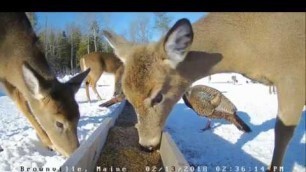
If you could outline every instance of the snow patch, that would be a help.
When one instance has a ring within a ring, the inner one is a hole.
[[[277,99],[277,95],[270,95],[268,86],[257,83],[245,82],[249,80],[241,75],[235,74],[239,84],[230,82],[232,74],[217,74],[212,76],[212,79],[209,81],[208,77],[196,81],[191,85],[207,85],[219,90],[235,104],[238,110],[238,114],[252,129],[252,133],[244,133],[239,130],[232,124],[222,119],[218,120],[214,119],[212,121],[213,129],[203,132],[200,130],[206,126],[207,118],[199,116],[185,105],[182,99],[175,105],[167,120],[165,128],[172,136],[174,140],[190,164],[199,167],[207,167],[209,171],[216,171],[217,167],[225,166],[227,171],[235,171],[238,166],[242,172],[242,167],[249,171],[256,171],[256,169],[267,168],[270,164],[273,152],[274,144],[274,127],[278,104]],[[305,121],[306,113],[304,110],[300,123],[296,129],[295,134],[289,145],[284,164],[285,171],[293,171],[295,172],[306,171],[305,146],[306,139],[305,128]]]

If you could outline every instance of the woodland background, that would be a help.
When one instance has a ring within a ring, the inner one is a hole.
[[[80,71],[79,63],[79,59],[86,54],[93,52],[112,52],[112,49],[103,37],[101,31],[104,29],[111,30],[110,26],[111,22],[107,13],[101,17],[102,16],[97,16],[92,13],[85,13],[79,16],[80,20],[80,23],[67,23],[65,29],[59,29],[49,24],[47,18],[45,23],[38,23],[36,12],[26,12],[27,15],[37,35],[44,50],[47,59],[57,76],[63,76],[68,74],[72,75]],[[146,16],[138,16],[121,35],[122,35],[130,41],[137,43],[148,43],[151,39],[153,31],[158,31],[159,35],[164,35],[170,27],[170,22],[174,19],[165,12],[154,13],[154,18],[149,18]],[[149,24],[150,19],[154,21],[154,25],[153,26]]]

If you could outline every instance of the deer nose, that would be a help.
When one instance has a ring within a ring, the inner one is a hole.
[[[147,152],[152,152],[160,148],[160,144],[159,144],[156,146],[144,146],[139,144],[140,148],[140,150]]]
[[[147,152],[151,152],[154,151],[154,147],[152,146],[144,146],[140,145],[140,149],[143,151]]]

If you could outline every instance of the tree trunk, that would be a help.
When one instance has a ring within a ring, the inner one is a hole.
[[[88,55],[90,52],[90,50],[89,47],[90,49],[89,42],[90,41],[89,38],[90,37],[88,33],[87,45],[87,49]]]
[[[47,18],[46,16],[45,29],[45,55],[47,59],[48,53],[48,47],[47,34],[48,29],[47,28]]]
[[[70,73],[73,73],[73,68],[74,70],[73,63],[74,59],[73,61],[74,54],[74,50],[73,39],[73,33],[71,33],[71,57],[70,61],[71,69],[72,72]]]
[[[97,52],[97,39],[95,38],[97,38],[96,34],[96,30],[94,28],[93,32],[94,31],[93,35],[94,33],[94,40],[95,52]]]

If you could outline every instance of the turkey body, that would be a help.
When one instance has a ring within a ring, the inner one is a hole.
[[[235,105],[226,97],[218,90],[204,85],[197,85],[187,89],[183,96],[184,103],[190,108],[194,110],[198,115],[208,117],[206,118],[212,119],[216,118],[217,119],[224,119],[235,125],[238,129],[243,131],[246,132],[250,132],[251,130],[248,125],[241,120],[237,114],[237,109]],[[209,124],[204,130],[211,126],[209,121]]]

